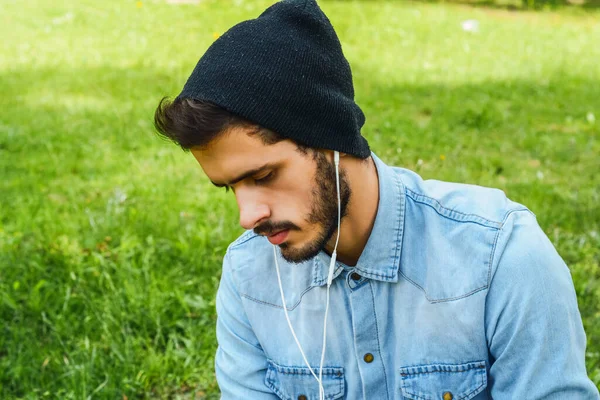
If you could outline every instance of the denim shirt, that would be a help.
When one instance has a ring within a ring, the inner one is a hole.
[[[585,366],[586,339],[569,270],[526,207],[508,200],[501,190],[422,179],[407,169],[391,168],[373,155],[379,178],[379,205],[372,232],[362,254],[354,268],[337,262],[330,294],[326,355],[322,373],[325,399],[412,399],[416,400],[551,399],[600,399],[597,389],[587,376]],[[325,252],[302,264],[291,264],[278,257],[286,305],[282,304],[275,267],[273,248],[266,238],[248,231],[230,245],[224,259],[221,282],[217,294],[217,333],[216,376],[224,399],[319,399],[319,386],[306,365],[289,329],[282,306],[286,306],[293,326],[311,367],[318,374],[321,352],[329,257]]]

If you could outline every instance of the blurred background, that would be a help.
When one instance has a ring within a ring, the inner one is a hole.
[[[69,0],[4,0],[0,1],[0,363],[0,399],[218,399],[212,366],[216,347],[214,298],[220,275],[221,260],[228,244],[241,233],[234,197],[212,187],[191,155],[157,137],[152,126],[154,109],[163,95],[176,96],[202,53],[221,34],[238,21],[258,16],[274,0]],[[600,14],[597,0],[500,0],[439,2],[320,0],[320,4],[334,25],[353,69],[357,101],[368,117],[363,132],[374,150],[386,163],[415,170],[424,177],[502,188],[511,199],[528,206],[571,269],[588,340],[586,359],[589,375],[600,386]]]

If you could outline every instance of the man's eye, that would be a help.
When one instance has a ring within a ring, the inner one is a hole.
[[[266,183],[272,179],[274,175],[272,171],[267,174],[266,175],[259,178],[254,178],[255,183],[258,184],[262,184]]]

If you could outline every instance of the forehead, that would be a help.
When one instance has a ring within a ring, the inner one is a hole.
[[[286,140],[273,144],[265,144],[257,134],[248,134],[256,130],[249,127],[232,127],[229,131],[217,138],[205,148],[192,148],[191,152],[209,178],[215,182],[226,182],[243,172],[255,169],[269,163],[274,163],[293,156],[296,146],[292,141]]]

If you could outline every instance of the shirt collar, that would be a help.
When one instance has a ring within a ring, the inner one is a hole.
[[[405,210],[405,196],[404,186],[399,177],[392,168],[383,163],[375,154],[371,153],[376,167],[379,180],[379,203],[375,221],[372,231],[365,247],[355,267],[349,267],[337,260],[334,272],[334,279],[345,269],[352,270],[367,278],[388,282],[397,282],[398,278],[400,257],[402,244]],[[322,251],[314,258],[313,281],[314,285],[320,286],[326,283],[330,260],[330,256],[326,252]]]

